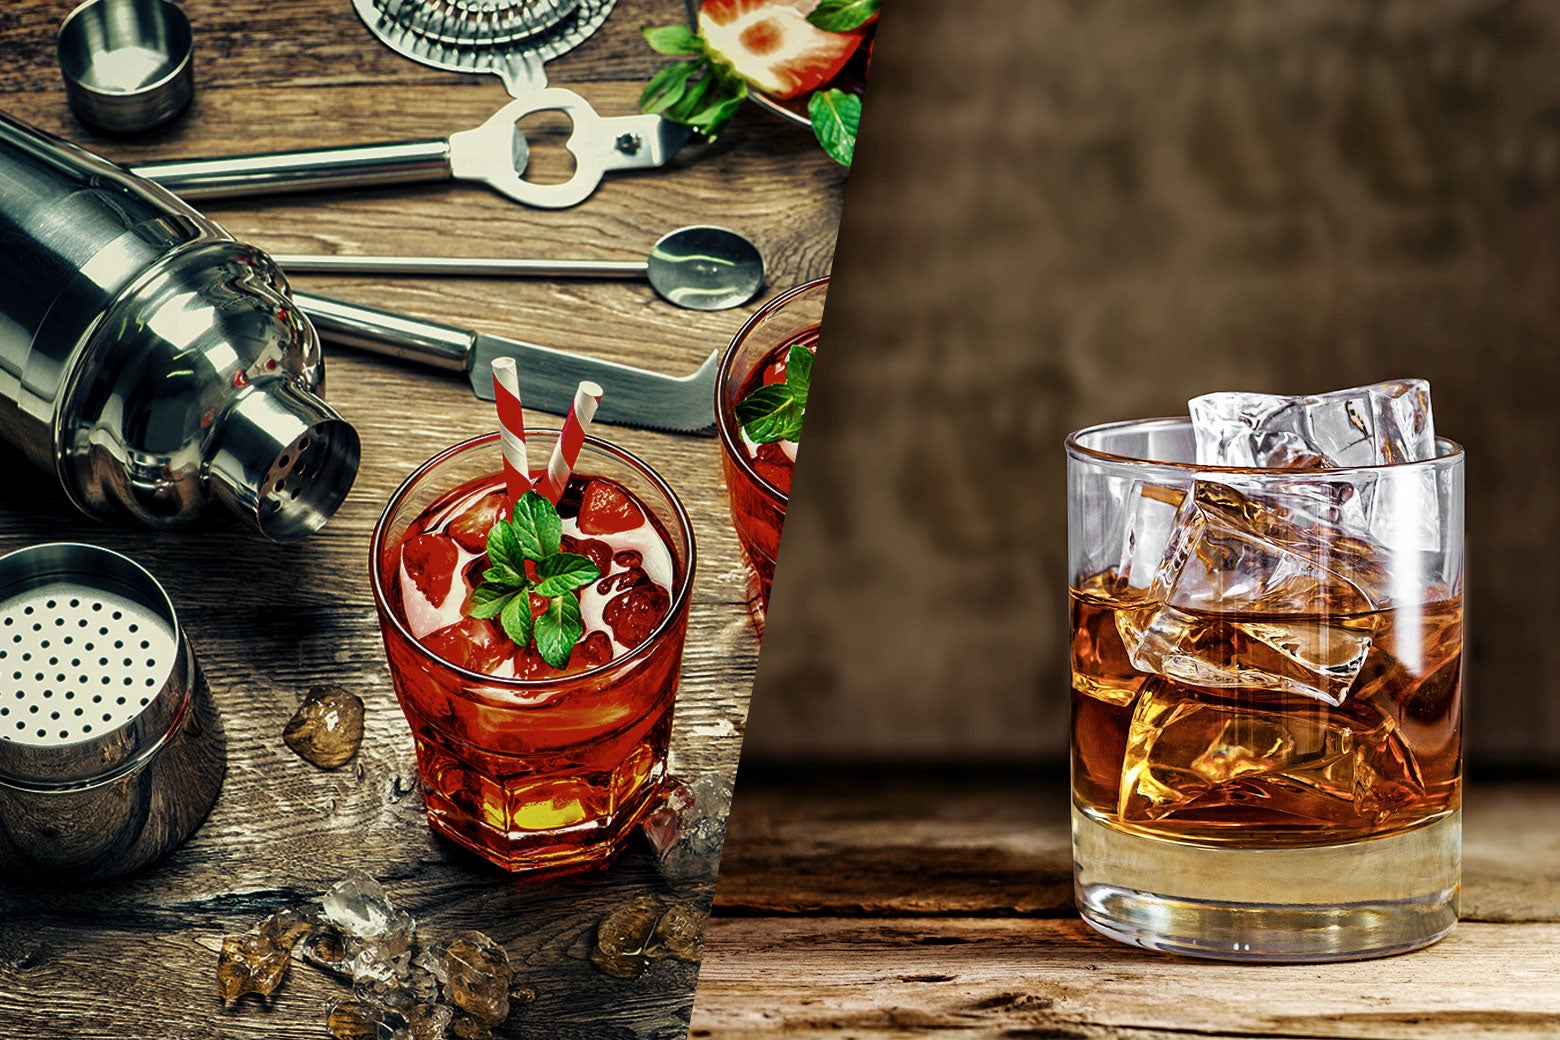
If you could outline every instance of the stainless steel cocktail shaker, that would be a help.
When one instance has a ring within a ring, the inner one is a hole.
[[[83,149],[0,115],[0,436],[20,447],[34,463],[56,473],[70,500],[92,517],[162,528],[183,527],[230,512],[272,541],[294,541],[321,527],[345,498],[359,467],[357,431],[317,395],[324,383],[319,338],[290,301],[285,280],[265,254],[239,242],[166,191]]]

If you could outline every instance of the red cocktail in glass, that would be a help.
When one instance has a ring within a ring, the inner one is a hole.
[[[723,355],[717,389],[716,412],[733,523],[750,568],[749,605],[761,629],[773,579],[797,449],[795,439],[761,444],[746,435],[737,416],[737,404],[762,385],[785,382],[785,363],[793,345],[815,351],[828,287],[828,277],[789,289],[756,313],[739,331]]]
[[[561,670],[543,660],[535,645],[517,647],[497,621],[469,617],[470,593],[489,564],[484,552],[487,529],[509,512],[496,433],[455,446],[422,465],[392,497],[375,531],[372,550],[373,587],[395,690],[413,733],[430,825],[458,844],[511,871],[589,865],[613,857],[655,800],[666,762],[695,562],[694,538],[685,511],[665,482],[639,459],[605,442],[588,437],[557,511],[563,521],[563,550],[590,557],[602,576],[577,592],[585,629]],[[557,435],[550,431],[528,431],[533,457],[545,459]]]

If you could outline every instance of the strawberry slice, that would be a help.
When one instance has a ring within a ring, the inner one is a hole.
[[[778,98],[789,98],[822,86],[837,75],[860,44],[861,36],[857,32],[837,33],[822,31],[807,21],[806,10],[815,5],[768,0],[705,0],[698,15],[698,29],[707,47],[730,65],[737,75],[759,89]]]

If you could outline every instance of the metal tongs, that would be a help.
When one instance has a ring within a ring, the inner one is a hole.
[[[534,90],[504,106],[481,126],[435,139],[151,163],[132,167],[132,172],[155,182],[186,199],[242,197],[338,188],[456,180],[479,181],[521,204],[541,208],[566,208],[582,202],[593,193],[607,171],[655,168],[665,164],[691,137],[691,129],[656,115],[603,117],[580,95],[563,87]],[[544,111],[560,111],[571,117],[572,129],[565,146],[575,159],[574,175],[562,183],[540,184],[524,179],[530,148],[516,124],[522,117]]]

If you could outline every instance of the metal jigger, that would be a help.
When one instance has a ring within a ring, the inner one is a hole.
[[[236,240],[163,189],[67,142],[0,115],[0,435],[56,474],[71,501],[94,518],[161,528],[187,527],[226,510],[272,541],[294,541],[320,528],[344,499],[357,473],[360,446],[357,431],[317,395],[323,386],[323,363],[315,330],[291,304],[285,279],[265,254]]]

